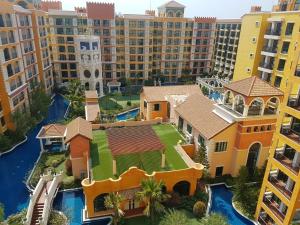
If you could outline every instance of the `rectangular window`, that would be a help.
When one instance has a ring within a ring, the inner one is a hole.
[[[198,137],[198,144],[202,146],[205,146],[205,141],[204,136],[203,138],[200,134]]]
[[[280,59],[279,61],[277,70],[282,71],[284,70],[285,62],[287,62],[283,59]]]
[[[290,42],[288,42],[284,41],[282,47],[281,53],[283,54],[287,54],[289,49]]]
[[[190,135],[192,132],[192,126],[188,124],[187,125],[187,131]]]
[[[215,152],[222,152],[227,150],[227,142],[217,142],[215,148]]]
[[[286,35],[292,35],[294,24],[295,23],[287,23],[285,34]]]
[[[154,104],[154,111],[160,111],[160,104]]]

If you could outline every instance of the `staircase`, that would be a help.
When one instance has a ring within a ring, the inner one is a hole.
[[[34,207],[32,218],[31,223],[30,225],[39,225],[39,218],[42,217],[44,207],[44,203],[37,203]]]

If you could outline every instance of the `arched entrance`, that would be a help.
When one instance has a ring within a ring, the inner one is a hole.
[[[107,210],[104,203],[105,201],[105,197],[108,196],[108,193],[104,193],[99,195],[94,199],[93,204],[94,202],[94,211],[97,212]]]
[[[89,90],[89,82],[86,82],[85,85],[85,90]]]
[[[97,91],[99,95],[100,92],[100,84],[101,83],[97,82],[95,88]]]
[[[173,191],[178,193],[180,196],[184,196],[189,195],[190,189],[190,183],[187,181],[181,181],[177,183],[176,183],[173,188]]]
[[[250,175],[253,175],[257,164],[259,153],[260,153],[261,145],[260,143],[255,143],[250,147],[248,155],[246,167],[248,168],[248,171]]]

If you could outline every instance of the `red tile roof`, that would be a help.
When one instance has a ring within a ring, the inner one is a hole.
[[[43,126],[40,131],[37,137],[38,138],[56,137],[64,137],[65,132],[66,128],[66,126],[65,125],[57,124],[48,124],[50,125]]]
[[[41,1],[41,10],[44,11],[48,12],[50,8],[51,9],[58,10],[62,10],[62,5],[61,1]]]
[[[92,140],[93,138],[92,131],[92,127],[91,123],[85,120],[80,117],[78,117],[70,122],[67,126],[66,140],[66,144],[67,143],[72,139],[77,136],[80,135],[87,138],[88,139]]]

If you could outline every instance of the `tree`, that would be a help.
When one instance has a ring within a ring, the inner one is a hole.
[[[23,138],[26,133],[29,129],[32,124],[32,119],[33,119],[27,111],[23,112],[20,111],[22,110],[16,110],[16,111],[12,113],[12,121],[14,122],[15,130],[15,138],[18,139]]]
[[[196,161],[200,163],[205,166],[206,169],[209,169],[209,163],[207,153],[206,146],[204,144],[200,144],[200,148],[198,150],[196,157]]]
[[[210,215],[210,216],[202,218],[200,221],[199,225],[229,225],[226,218],[223,216],[219,214],[214,213]]]
[[[120,208],[121,203],[124,199],[123,198],[120,194],[116,193],[108,193],[110,194],[105,197],[105,201],[104,204],[107,209],[112,209],[114,213],[113,214],[113,221],[114,225],[117,225],[121,218],[124,214],[124,213]]]
[[[193,209],[193,213],[196,217],[200,218],[204,216],[206,211],[206,207],[205,203],[201,201],[198,201],[194,204]]]
[[[159,224],[160,225],[184,225],[188,224],[188,219],[184,212],[172,209],[169,209],[164,216]]]
[[[160,213],[164,211],[164,207],[161,203],[165,201],[169,198],[168,194],[163,193],[162,189],[164,184],[162,181],[156,182],[155,180],[151,179],[146,179],[148,180],[144,180],[141,182],[141,186],[142,190],[141,191],[137,193],[137,198],[143,201],[146,205],[144,212],[145,215],[150,217],[151,223],[153,223],[154,219],[155,213]]]
[[[76,117],[85,115],[84,114],[84,105],[83,107],[84,95],[83,90],[81,84],[79,80],[72,80],[69,84],[68,89],[68,93],[66,96],[70,103],[71,111],[70,109],[71,117]]]
[[[3,222],[4,220],[4,206],[1,202],[0,204],[0,222]]]
[[[48,108],[51,102],[51,100],[50,96],[47,95],[41,87],[40,87],[36,89],[30,94],[30,111],[32,116],[38,121],[46,117],[48,112]]]
[[[203,95],[208,96],[209,95],[209,91],[207,87],[203,86],[201,89],[201,90],[203,94]]]
[[[0,134],[0,152],[4,152],[5,150],[9,149],[11,145],[11,141],[9,137],[5,135]]]

